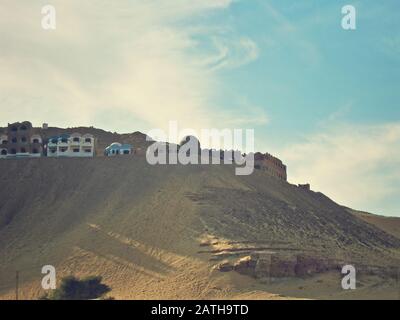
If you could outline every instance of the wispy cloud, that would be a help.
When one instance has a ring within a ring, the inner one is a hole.
[[[400,123],[377,125],[337,125],[325,128],[324,132],[307,137],[305,142],[295,144],[286,148],[281,153],[288,165],[291,181],[298,183],[311,182],[313,188],[326,194],[342,204],[350,206],[356,209],[373,210],[377,213],[396,214],[400,216],[400,212],[385,211],[385,203],[389,199],[394,200],[400,193],[400,140]]]
[[[40,26],[42,1],[20,2],[5,0],[0,3],[0,12],[14,12],[13,16],[5,16],[1,21],[0,68],[2,75],[0,82],[1,98],[8,102],[1,106],[2,118],[12,121],[28,119],[39,125],[43,120],[54,125],[92,125],[95,120],[97,126],[120,131],[157,127],[166,128],[169,120],[176,120],[183,125],[198,129],[204,127],[215,127],[218,122],[212,114],[215,109],[214,97],[218,94],[220,84],[215,69],[234,68],[254,60],[258,54],[257,44],[245,37],[230,35],[230,41],[221,40],[219,31],[225,28],[223,23],[212,28],[203,24],[201,18],[209,13],[223,10],[231,6],[231,0],[215,0],[193,1],[177,0],[131,1],[112,2],[101,0],[95,2],[67,1],[53,0],[57,13],[57,29],[53,31],[43,31]],[[214,40],[220,56],[211,65],[204,65],[204,53],[193,38],[199,34]],[[129,126],[128,119],[135,123]]]
[[[217,54],[208,58],[204,63],[208,67],[213,71],[224,68],[236,68],[249,63],[255,60],[259,57],[259,49],[256,43],[252,40],[250,38],[242,37],[235,39],[226,39],[214,37],[213,40],[213,44],[217,51]]]
[[[344,121],[346,117],[351,111],[354,107],[355,103],[354,99],[348,101],[342,105],[338,107],[331,113],[327,116],[327,118],[322,120],[318,123],[317,123],[319,127],[325,128],[330,126],[334,126],[341,121]]]
[[[237,96],[236,100],[236,104],[233,108],[224,110],[216,113],[217,118],[222,120],[227,126],[237,128],[253,128],[256,126],[261,126],[265,125],[269,123],[270,119],[265,109],[265,106],[262,107],[253,103],[246,98],[241,96]]]

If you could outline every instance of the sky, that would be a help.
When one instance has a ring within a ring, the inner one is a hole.
[[[400,6],[398,0],[372,1],[310,0],[306,1],[282,0],[162,0],[76,1],[1,0],[0,5],[0,127],[10,122],[29,120],[37,127],[44,122],[60,127],[93,126],[120,133],[138,131],[146,132],[154,128],[167,129],[169,120],[176,120],[181,128],[249,128],[255,130],[256,149],[278,155],[288,167],[288,178],[291,183],[311,183],[312,189],[324,193],[339,203],[358,209],[386,215],[400,216]],[[56,10],[56,30],[44,30],[41,25],[42,6],[52,4]],[[356,30],[343,30],[341,8],[348,3],[356,8]]]

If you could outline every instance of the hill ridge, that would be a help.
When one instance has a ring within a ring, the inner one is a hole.
[[[132,157],[83,159],[79,158],[59,159],[43,158],[0,161],[0,178],[3,184],[0,200],[0,288],[0,295],[12,294],[14,286],[12,274],[17,270],[22,269],[21,287],[27,297],[38,297],[42,292],[40,285],[41,274],[38,265],[54,264],[60,275],[73,274],[79,276],[94,274],[103,276],[112,289],[111,295],[120,298],[229,298],[246,295],[256,286],[261,297],[269,294],[267,288],[261,281],[266,271],[265,258],[271,266],[270,272],[278,277],[289,276],[297,279],[302,274],[323,274],[337,270],[339,263],[353,263],[359,266],[361,274],[384,274],[392,278],[400,259],[400,238],[351,213],[322,194],[304,190],[258,170],[250,176],[236,176],[232,165],[149,165],[143,157]]]

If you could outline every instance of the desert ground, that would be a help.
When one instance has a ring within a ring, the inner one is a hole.
[[[400,218],[387,218],[344,208],[321,193],[303,190],[287,182],[278,180],[258,169],[251,176],[235,176],[234,167],[227,165],[148,165],[143,157],[128,156],[115,158],[100,157],[91,159],[59,159],[43,158],[0,161],[0,299],[15,299],[15,273],[19,271],[19,299],[36,299],[43,295],[41,267],[45,265],[56,266],[57,279],[67,275],[83,276],[99,274],[112,290],[107,295],[119,299],[400,299],[400,288],[398,274],[400,263]],[[357,290],[342,290],[340,265],[353,264],[357,269]]]

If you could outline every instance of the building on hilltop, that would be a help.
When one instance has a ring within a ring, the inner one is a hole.
[[[263,154],[259,152],[258,152],[254,154],[254,165],[256,169],[259,169],[267,171],[268,173],[277,178],[282,180],[287,181],[287,169],[286,165],[283,164],[281,160],[275,157],[268,153]]]
[[[305,184],[298,184],[298,186],[299,188],[304,190],[309,191],[311,190],[311,187],[309,183]]]
[[[100,130],[95,131],[84,127],[80,127],[73,129],[66,129],[50,127],[45,123],[39,128],[33,128],[31,122],[26,121],[9,124],[7,128],[0,128],[0,159],[30,157],[95,157],[97,145],[97,156],[110,156],[134,154],[140,156],[146,155],[148,144],[137,139],[137,133],[121,136],[104,133]],[[167,163],[175,164],[174,155],[185,153],[188,158],[194,156],[196,151],[201,163],[220,163],[229,164],[242,157],[246,157],[246,154],[241,155],[239,150],[226,150],[202,149],[199,140],[193,136],[186,136],[179,144],[165,143],[165,148],[161,147],[155,151],[155,156],[161,159],[164,155]],[[287,182],[287,168],[281,160],[267,153],[263,154],[258,152],[254,154],[254,169],[263,170],[277,178]],[[114,142],[107,146],[111,141],[115,141],[119,137],[125,141],[134,143],[135,150],[131,144],[125,144]],[[307,190],[311,188],[307,185],[302,185],[298,187]],[[95,139],[94,135],[87,133],[88,131],[96,134],[99,140]],[[75,131],[71,135],[68,130]],[[145,135],[139,137],[144,139]]]
[[[92,134],[86,134],[74,133],[72,134],[63,134],[49,138],[46,145],[47,153],[47,157],[93,157],[94,155],[95,140]]]
[[[6,158],[8,154],[8,136],[4,134],[1,134],[0,137],[0,158]]]
[[[115,142],[105,148],[104,152],[105,156],[127,155],[129,155],[133,153],[133,149],[132,145],[128,144],[123,144]]]
[[[39,157],[43,155],[43,143],[42,138],[38,131],[32,127],[32,125],[28,120],[23,122],[19,122],[8,124],[6,134],[2,134],[0,137],[0,158],[26,157]]]

